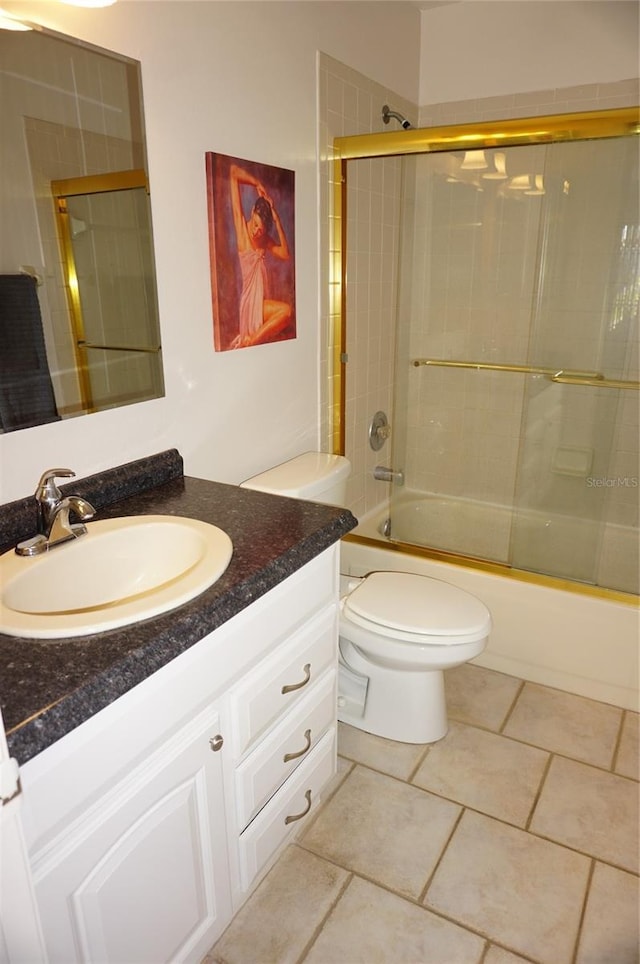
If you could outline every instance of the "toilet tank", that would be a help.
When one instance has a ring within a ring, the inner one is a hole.
[[[272,468],[241,483],[241,487],[311,501],[342,506],[346,505],[346,484],[351,468],[349,460],[343,456],[312,452],[307,452]]]

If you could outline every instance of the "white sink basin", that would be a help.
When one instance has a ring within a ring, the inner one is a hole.
[[[20,557],[12,550],[0,556],[0,632],[14,636],[49,639],[90,634],[128,625],[170,610],[192,599],[219,579],[229,564],[233,549],[230,537],[218,527],[196,520],[169,516],[138,516],[96,521],[88,524],[86,534],[35,557]]]

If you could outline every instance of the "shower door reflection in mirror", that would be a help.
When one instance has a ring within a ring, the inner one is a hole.
[[[85,177],[52,183],[64,253],[64,261],[83,405],[85,411],[94,411],[157,397],[163,390],[160,341],[153,263],[151,228],[146,178],[143,171],[125,171],[101,177]]]
[[[131,59],[43,30],[20,32],[0,31],[0,98],[3,135],[0,139],[0,220],[4,237],[0,257],[0,431],[7,432],[164,395],[149,198],[140,65]],[[66,234],[56,220],[57,207],[70,228]]]

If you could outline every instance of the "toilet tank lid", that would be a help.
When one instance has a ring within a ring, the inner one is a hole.
[[[242,482],[241,486],[255,490],[293,497],[303,497],[309,499],[347,478],[350,473],[351,465],[347,457],[325,453],[307,452]]]
[[[491,627],[491,617],[488,609],[478,598],[456,586],[434,578],[412,573],[384,571],[371,573],[346,597],[345,610],[381,626],[417,634],[423,633],[436,636],[457,636],[475,633],[488,634]]]

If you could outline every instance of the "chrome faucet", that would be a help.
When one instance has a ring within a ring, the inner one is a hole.
[[[72,511],[82,520],[91,519],[95,514],[95,510],[89,502],[77,495],[63,496],[56,484],[55,478],[76,476],[72,469],[49,469],[43,473],[36,489],[35,496],[38,507],[37,535],[18,544],[15,550],[18,555],[27,556],[37,555],[63,542],[79,537],[87,532],[86,526],[82,522],[70,523],[70,515]]]

